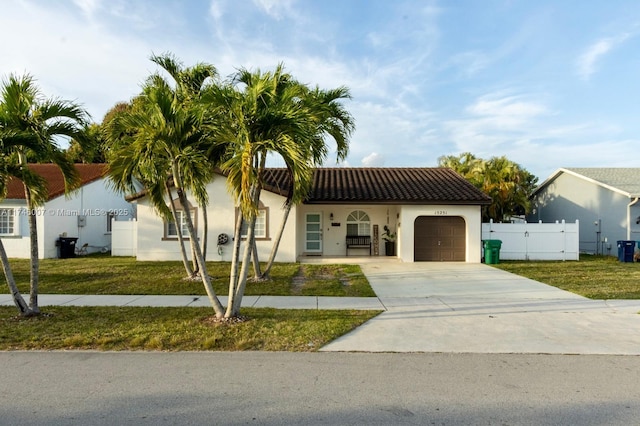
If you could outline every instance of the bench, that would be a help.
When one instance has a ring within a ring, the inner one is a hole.
[[[347,257],[350,248],[369,248],[369,255],[371,255],[371,236],[346,236],[346,253]]]

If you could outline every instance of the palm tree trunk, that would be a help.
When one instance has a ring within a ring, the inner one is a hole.
[[[167,181],[165,181],[165,189],[168,195],[170,203],[170,207],[172,214],[174,222],[176,225],[176,230],[181,251],[182,261],[186,271],[188,277],[191,278],[194,276],[194,272],[189,263],[184,243],[184,239],[181,227],[178,220],[177,209],[174,202],[169,185]]]
[[[255,231],[256,215],[253,215],[249,220],[247,228],[247,233],[241,270],[238,276],[233,299],[228,302],[226,317],[237,316],[240,310],[242,300],[246,286],[247,281],[249,264],[255,247]],[[259,204],[260,190],[261,188],[259,182],[251,189],[252,197],[252,201],[255,207]],[[258,262],[257,253],[254,256],[254,262]]]
[[[255,216],[249,220],[243,258],[242,265],[238,278],[236,289],[234,296],[233,301],[228,304],[225,317],[233,317],[239,315],[239,313],[247,281],[249,264],[251,255],[254,236]]]
[[[262,275],[258,253],[257,246],[255,239],[255,225],[256,219],[253,222],[254,235],[252,240],[251,249],[253,263],[254,275],[254,279],[257,281],[261,279]],[[253,199],[254,206],[259,206],[261,192],[262,186],[262,177],[266,163],[266,153],[262,153],[260,157],[260,162],[258,172],[259,177],[257,183]]]
[[[196,277],[199,273],[200,272],[198,264],[198,262],[194,245],[193,240],[193,238],[196,238],[195,244],[198,244],[197,237],[198,236],[194,237],[192,235],[191,239],[192,241],[190,246],[191,248],[192,261],[192,265],[193,269],[192,278]]]
[[[208,245],[208,219],[207,206],[205,205],[201,205],[202,212],[203,218],[203,236],[202,253],[204,261],[206,262]]]
[[[2,240],[0,238],[0,259],[2,266],[10,292],[12,295],[14,303],[20,312],[24,316],[28,316],[33,315],[33,313],[22,296],[17,287],[8,259]]]
[[[264,271],[261,276],[261,279],[269,279],[269,274],[274,262],[285,227],[292,207],[292,202],[287,200],[283,214],[281,225],[279,229],[276,237],[267,263]]]
[[[200,272],[201,278],[211,304],[215,312],[217,318],[222,318],[224,315],[224,309],[216,295],[211,282],[200,248],[190,214],[186,214],[185,219],[189,233],[191,237],[191,244],[194,249]],[[177,187],[178,197],[182,207],[188,213],[188,202],[185,194],[181,187]]]
[[[262,279],[262,274],[259,260],[258,255],[257,244],[255,238],[254,238],[252,246],[252,261],[254,272],[254,280],[258,281]]]
[[[29,306],[32,314],[40,314],[38,303],[39,271],[39,258],[38,247],[37,224],[37,218],[35,208],[33,205],[31,191],[25,184],[25,196],[29,213],[28,217],[30,237],[30,295]]]
[[[241,237],[243,222],[243,217],[241,213],[237,217],[234,233],[233,246],[230,275],[227,309],[225,314],[225,318],[231,316],[233,303],[235,299],[236,289],[238,281],[238,271]]]

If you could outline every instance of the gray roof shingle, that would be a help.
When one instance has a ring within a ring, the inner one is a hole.
[[[633,197],[640,196],[640,168],[566,168],[566,170],[603,184],[617,189],[628,194]]]

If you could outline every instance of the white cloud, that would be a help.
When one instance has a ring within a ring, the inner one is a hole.
[[[479,51],[467,51],[452,56],[449,60],[449,64],[460,70],[460,73],[466,77],[469,77],[481,71],[489,66],[493,59],[489,57],[489,55]]]
[[[74,9],[31,3],[16,2],[11,7],[5,6],[0,17],[1,34],[20,34],[23,30],[23,21],[19,18],[25,14],[29,16],[30,37],[24,38],[20,44],[6,43],[0,45],[0,57],[4,58],[0,66],[0,75],[28,72],[36,78],[41,89],[46,96],[74,100],[82,103],[96,121],[100,121],[104,113],[117,102],[128,100],[139,91],[140,85],[154,67],[147,59],[154,48],[160,52],[164,50],[130,34],[114,31],[104,24],[107,17],[96,15],[96,22],[86,20],[83,14]]]
[[[293,14],[293,9],[292,7],[296,0],[254,0],[254,4],[261,8],[266,14],[277,20],[283,19],[282,18]]]
[[[498,116],[511,117],[518,117],[522,118],[533,117],[543,114],[547,111],[546,107],[538,102],[534,101],[520,100],[523,98],[518,96],[494,97],[494,95],[484,96],[479,99],[472,105],[467,108],[468,112],[474,115],[500,117]]]
[[[92,18],[95,12],[100,8],[101,4],[101,0],[73,0],[77,7],[79,7],[88,18]]]
[[[512,96],[501,92],[478,97],[472,104],[465,108],[466,116],[458,119],[447,120],[443,124],[443,128],[460,152],[469,151],[480,155],[482,151],[487,152],[519,139],[534,139],[539,137],[540,123],[540,117],[550,114],[549,110],[541,101],[525,95]]]
[[[480,97],[465,109],[465,114],[461,118],[445,121],[443,127],[446,137],[454,143],[453,153],[471,152],[477,156],[485,158],[504,155],[520,164],[533,174],[543,179],[559,167],[602,167],[613,164],[617,166],[633,166],[633,156],[628,156],[629,148],[639,141],[616,140],[614,135],[619,134],[621,129],[605,122],[582,122],[566,123],[559,121],[563,118],[537,97],[530,95],[505,95],[503,92]]]
[[[374,152],[383,157],[385,164],[396,166],[414,166],[431,164],[429,155],[442,146],[442,141],[435,132],[434,127],[436,123],[433,114],[417,107],[399,103],[392,104],[388,103],[368,102],[355,100],[346,106],[355,118],[356,130],[351,139],[349,161],[353,164],[361,164],[362,159],[369,156]]]
[[[211,16],[215,21],[219,21],[223,16],[225,11],[223,2],[214,0],[212,0],[209,6],[209,13]]]
[[[361,162],[364,167],[381,167],[384,165],[385,161],[384,157],[376,152],[372,152],[372,153],[363,158]]]
[[[606,54],[629,38],[630,34],[626,33],[615,37],[601,39],[590,45],[578,59],[577,63],[578,73],[583,80],[588,80],[596,70],[597,62],[603,58]]]

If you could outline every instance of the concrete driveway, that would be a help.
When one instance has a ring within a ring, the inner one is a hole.
[[[592,300],[482,264],[424,262],[426,263],[363,263],[361,267],[387,311],[346,335],[323,347],[323,351],[500,353],[609,354],[640,354],[640,301],[612,301]]]

